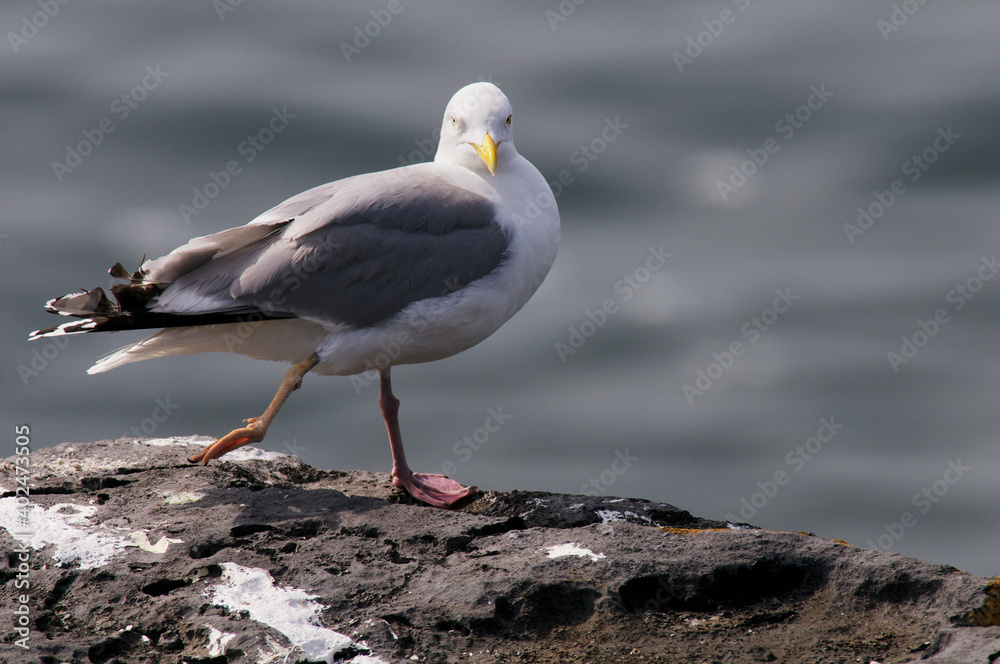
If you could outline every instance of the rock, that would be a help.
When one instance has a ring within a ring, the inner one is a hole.
[[[197,663],[311,661],[392,662],[886,662],[989,663],[1000,657],[1000,579],[992,580],[885,552],[865,550],[803,533],[773,532],[698,518],[673,506],[640,500],[524,492],[484,492],[457,510],[426,508],[392,487],[385,473],[320,471],[289,455],[244,448],[204,467],[187,464],[186,457],[211,439],[191,438],[67,444],[31,452],[29,467],[4,459],[0,519],[8,564],[2,571],[2,661],[57,663],[172,662]],[[29,479],[30,506],[18,491],[18,478]]]

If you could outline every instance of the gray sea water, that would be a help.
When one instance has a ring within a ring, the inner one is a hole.
[[[993,575],[1000,573],[1000,354],[999,222],[1000,10],[991,2],[796,3],[756,0],[628,4],[548,0],[535,4],[457,2],[277,3],[227,0],[199,3],[37,2],[0,5],[0,251],[3,408],[13,454],[13,424],[29,424],[34,447],[123,436],[221,435],[266,407],[286,367],[223,354],[143,362],[93,377],[84,372],[99,356],[142,337],[139,332],[27,343],[28,331],[60,322],[41,310],[46,298],[110,283],[106,270],[118,260],[131,268],[196,236],[235,226],[306,188],[350,175],[432,158],[444,104],[457,89],[476,80],[494,80],[514,103],[518,148],[554,183],[564,234],[554,269],[533,300],[497,334],[474,349],[435,364],[399,367],[393,375],[411,465],[491,489],[527,489],[640,497],[672,503],[705,517],[736,519],[775,529],[802,530]],[[389,470],[390,457],[373,385],[359,379],[308,377],[274,422],[263,447],[294,452],[320,468]]]

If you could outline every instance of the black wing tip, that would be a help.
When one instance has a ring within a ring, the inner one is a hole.
[[[150,310],[150,305],[169,284],[146,279],[146,274],[142,269],[130,274],[119,262],[109,269],[110,276],[130,282],[111,286],[111,292],[115,301],[110,300],[101,287],[67,294],[61,297],[51,299],[45,303],[45,311],[79,319],[54,327],[37,330],[29,334],[28,340],[95,332],[212,325],[218,324],[252,322],[263,320],[294,318],[292,314],[270,311],[262,311],[254,307],[241,306],[231,310],[196,314],[177,314]]]
[[[28,337],[29,342],[42,338],[46,338],[64,336],[75,334],[81,334],[96,331],[100,331],[101,319],[95,318],[78,321],[72,321],[58,326],[36,330],[30,333]]]
[[[203,314],[176,314],[156,312],[140,312],[133,314],[98,315],[83,319],[67,322],[55,327],[37,330],[29,334],[29,340],[95,332],[107,332],[178,327],[189,327],[239,323],[257,323],[263,321],[295,318],[292,314],[274,313],[266,313],[248,310],[230,312],[219,312]]]
[[[29,334],[28,340],[100,331],[112,331],[137,327],[152,327],[153,325],[137,325],[135,319],[145,313],[151,300],[161,293],[165,285],[145,280],[145,274],[141,269],[131,274],[119,261],[108,270],[109,275],[115,278],[129,281],[129,283],[112,286],[111,291],[116,301],[109,300],[103,288],[99,287],[77,291],[47,301],[43,307],[47,312],[64,316],[84,319],[49,328],[37,330]]]

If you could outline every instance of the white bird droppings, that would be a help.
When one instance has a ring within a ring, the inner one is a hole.
[[[324,607],[314,600],[317,596],[300,589],[277,586],[266,570],[241,566],[231,562],[221,563],[223,569],[222,582],[209,588],[206,593],[212,603],[229,609],[234,612],[246,611],[253,620],[269,626],[285,635],[291,644],[302,650],[307,660],[333,662],[335,655],[355,644],[348,636],[321,626],[319,614]],[[350,662],[377,664],[386,664],[379,658],[356,656]]]
[[[575,543],[568,543],[549,547],[546,550],[550,559],[566,556],[586,557],[595,562],[606,557],[604,553],[595,553],[589,549],[580,547]]]
[[[224,655],[228,642],[236,635],[232,633],[223,632],[210,625],[206,625],[210,631],[209,634],[209,642],[207,648],[211,657],[216,657]]]

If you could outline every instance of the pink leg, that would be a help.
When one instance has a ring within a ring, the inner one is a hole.
[[[392,477],[394,485],[405,490],[413,497],[435,507],[448,507],[465,498],[474,495],[477,491],[477,487],[466,487],[442,475],[415,473],[410,469],[406,461],[398,421],[399,400],[392,394],[390,380],[390,370],[379,371],[380,381],[379,403],[387,427],[393,459]]]

